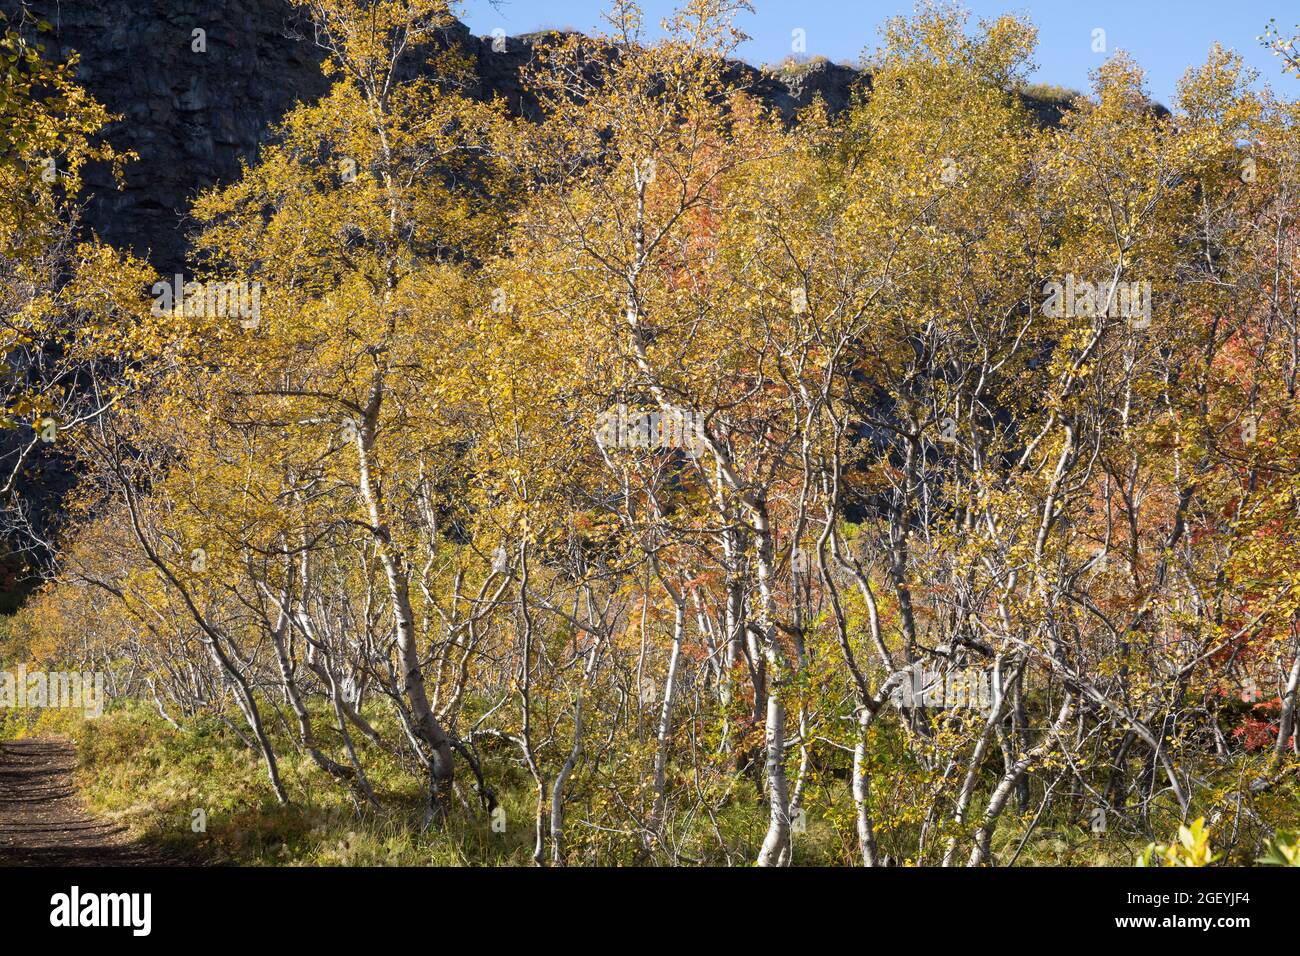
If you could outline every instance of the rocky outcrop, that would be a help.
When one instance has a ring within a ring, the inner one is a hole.
[[[79,78],[98,100],[123,118],[106,133],[117,148],[136,150],[140,159],[129,167],[124,191],[117,191],[104,170],[91,170],[86,222],[107,241],[149,257],[162,271],[171,271],[184,260],[184,211],[199,190],[237,176],[241,159],[252,159],[272,124],[298,100],[317,97],[325,88],[314,43],[300,37],[300,18],[285,0],[226,0],[218,4],[174,0],[31,0],[25,4],[29,17],[47,20],[55,30],[39,37],[52,57],[80,54]],[[20,0],[0,0],[12,20]]]
[[[52,56],[80,55],[79,78],[94,96],[122,118],[106,132],[117,148],[134,150],[140,158],[128,168],[125,188],[118,192],[104,170],[89,171],[86,223],[106,240],[146,257],[165,275],[177,270],[185,260],[186,210],[200,190],[237,178],[241,161],[252,161],[273,126],[297,101],[317,98],[327,86],[319,71],[320,54],[301,13],[285,0],[225,0],[221,4],[173,0],[0,0],[0,8],[14,20],[25,6],[29,20],[44,19],[55,29],[39,38]],[[516,114],[529,115],[534,108],[521,86],[521,73],[547,34],[509,37],[494,50],[493,37],[475,38],[463,24],[448,30],[447,43],[463,49],[475,69],[478,95],[501,95]],[[737,62],[735,78],[790,116],[820,93],[834,109],[846,107],[858,71],[817,61],[793,70],[766,72]]]
[[[0,0],[0,8],[14,21],[25,8],[29,33],[38,18],[52,24],[52,33],[38,35],[52,56],[80,55],[80,81],[120,119],[106,133],[118,148],[134,150],[140,158],[127,169],[125,188],[118,192],[105,170],[90,170],[85,222],[105,240],[149,259],[165,275],[179,270],[185,261],[188,207],[199,191],[237,178],[241,161],[252,162],[276,122],[297,103],[321,96],[327,85],[319,70],[321,56],[302,12],[286,0],[223,0],[222,4],[185,0]],[[849,107],[854,89],[870,83],[859,70],[819,59],[763,70],[738,61],[732,65],[733,82],[752,91],[790,119],[820,96],[833,113]],[[473,71],[474,92],[481,96],[500,95],[517,115],[534,116],[537,108],[523,88],[522,74],[541,44],[554,41],[554,34],[542,33],[503,38],[475,37],[458,22],[447,31],[446,42],[464,53]],[[1061,104],[1028,102],[1043,123],[1059,122]]]
[[[775,108],[788,120],[820,95],[834,114],[849,106],[853,89],[864,81],[865,74],[858,70],[819,59],[769,70],[736,61],[731,64],[730,79],[736,86],[747,89]],[[521,81],[526,66],[534,59],[540,46],[556,39],[555,33],[538,33],[503,38],[496,43],[493,37],[470,37],[467,30],[456,35],[456,42],[464,44],[472,57],[480,95],[501,94],[511,111],[518,115],[533,116],[537,105],[528,97]]]

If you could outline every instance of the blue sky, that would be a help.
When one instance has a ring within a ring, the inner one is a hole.
[[[1300,80],[1283,75],[1274,59],[1255,40],[1272,16],[1286,29],[1300,20],[1295,0],[1047,0],[965,0],[975,18],[1009,12],[1027,13],[1040,30],[1036,80],[1079,89],[1088,89],[1088,74],[1105,56],[1092,51],[1094,28],[1105,29],[1108,49],[1125,48],[1147,70],[1149,90],[1158,101],[1171,103],[1178,79],[1189,65],[1202,63],[1212,43],[1217,40],[1243,54],[1280,95],[1300,98]],[[876,48],[880,24],[891,15],[912,11],[913,0],[754,0],[755,15],[743,16],[739,24],[753,39],[740,50],[743,58],[755,64],[780,61],[791,52],[792,30],[806,30],[807,53],[856,64],[864,50]],[[463,0],[462,17],[476,34],[484,35],[499,27],[514,35],[546,27],[573,27],[588,33],[600,26],[607,0],[500,0],[497,9],[487,0]],[[673,0],[642,0],[647,22],[656,23],[677,5]]]

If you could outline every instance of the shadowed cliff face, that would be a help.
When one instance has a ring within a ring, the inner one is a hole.
[[[833,114],[849,107],[854,86],[865,79],[863,72],[823,60],[817,60],[790,68],[769,72],[738,61],[731,63],[730,79],[738,87],[746,89],[776,109],[788,120],[793,119],[799,110],[810,105],[819,94]],[[505,38],[495,43],[492,37],[472,37],[464,27],[454,37],[473,58],[479,82],[478,95],[502,95],[511,111],[518,115],[532,116],[536,105],[523,91],[521,79],[524,68],[534,57],[538,46],[556,34],[539,33]]]
[[[319,57],[311,39],[290,36],[303,23],[285,0],[56,0],[33,0],[26,5],[30,15],[52,23],[54,32],[39,36],[51,57],[63,59],[76,50],[81,58],[77,75],[94,96],[123,119],[106,132],[113,145],[138,152],[139,160],[128,167],[125,190],[118,192],[105,172],[93,169],[88,177],[87,223],[107,241],[147,257],[164,272],[174,271],[184,259],[184,211],[200,189],[237,177],[240,159],[252,159],[272,123],[288,111],[297,99],[317,97],[326,87],[318,69]],[[205,30],[206,52],[193,50],[195,29]],[[13,17],[19,0],[0,0],[0,7]]]
[[[300,100],[312,101],[327,89],[309,19],[286,0],[28,0],[0,0],[0,9],[14,19],[25,4],[29,18],[49,21],[54,32],[36,37],[56,59],[80,53],[79,78],[97,99],[123,118],[106,132],[114,146],[140,154],[127,170],[125,189],[119,192],[104,170],[90,170],[86,224],[107,241],[145,257],[166,276],[181,269],[185,260],[188,207],[202,189],[237,178],[241,159],[252,163],[274,124]],[[749,89],[789,119],[820,95],[833,114],[850,106],[853,88],[869,78],[851,68],[819,60],[770,72],[739,62],[732,65],[735,84]],[[476,38],[460,23],[448,29],[446,43],[463,50],[477,77],[475,95],[501,95],[515,114],[533,116],[536,107],[522,89],[521,76],[547,34],[510,37],[495,44],[492,37]],[[1060,107],[1031,101],[1027,103],[1043,123],[1059,122]],[[195,30],[203,30],[203,50],[196,49]]]
[[[186,210],[202,189],[237,178],[241,159],[252,163],[272,126],[300,100],[312,101],[327,89],[309,21],[285,0],[27,0],[28,16],[52,23],[54,32],[36,37],[58,59],[80,53],[79,79],[110,111],[123,117],[106,132],[113,145],[140,155],[127,169],[125,189],[119,192],[103,170],[89,171],[86,224],[107,241],[147,258],[164,275],[180,270],[186,258]],[[735,79],[789,116],[821,94],[834,112],[849,105],[851,88],[861,75],[855,70],[822,62],[772,75],[737,62]],[[533,106],[521,90],[521,73],[545,35],[508,38],[494,50],[492,38],[474,38],[462,24],[449,29],[447,42],[464,50],[478,75],[476,95],[501,95],[516,114],[531,115]],[[0,9],[15,19],[22,0],[0,0]],[[194,30],[204,30],[205,51],[196,50]]]

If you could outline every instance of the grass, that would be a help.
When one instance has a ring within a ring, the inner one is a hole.
[[[0,739],[61,733],[77,742],[81,795],[89,811],[128,828],[134,836],[178,858],[200,862],[257,866],[531,866],[536,794],[531,779],[505,754],[491,754],[489,773],[509,825],[499,834],[476,804],[453,800],[446,822],[423,831],[424,778],[416,769],[373,747],[362,756],[382,810],[361,805],[284,739],[276,739],[282,780],[292,802],[283,806],[275,800],[262,762],[228,723],[213,717],[198,718],[179,731],[143,704],[118,702],[101,718],[86,721],[76,711],[0,711]],[[1017,866],[1131,866],[1148,838],[1135,833],[1094,834],[1079,820],[1043,819],[1020,853]],[[851,806],[843,779],[829,776],[810,779],[805,831],[794,838],[795,865],[851,865],[857,860]],[[746,781],[713,807],[719,834],[684,842],[690,860],[715,865],[748,865],[753,861],[766,825],[766,807]],[[579,802],[569,810],[569,825],[585,843],[574,849],[573,862],[623,866],[643,863],[632,838],[585,829]],[[992,842],[998,860],[1013,857],[1033,812],[1007,812]],[[898,818],[895,839],[913,847],[916,819]],[[1176,830],[1177,808],[1158,806],[1155,820]],[[1297,795],[1287,792],[1268,816],[1295,806]],[[882,853],[892,841],[880,815]],[[935,833],[933,840],[946,841],[946,833]],[[673,823],[684,833],[687,820]]]
[[[89,811],[128,828],[134,836],[179,857],[217,864],[262,865],[450,866],[527,864],[531,851],[523,826],[493,834],[487,816],[454,806],[447,827],[421,832],[423,793],[420,777],[373,753],[366,768],[384,809],[360,808],[306,758],[285,747],[279,770],[292,802],[281,806],[273,796],[262,761],[227,725],[216,719],[200,719],[180,732],[140,705],[127,705],[94,720],[51,709],[35,712],[12,711],[0,719],[0,739],[63,733],[77,743],[81,795]],[[508,819],[525,820],[531,811],[507,792],[502,800]]]

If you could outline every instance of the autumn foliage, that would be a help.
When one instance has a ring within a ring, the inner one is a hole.
[[[0,294],[6,334],[61,343],[48,371],[12,387],[9,418],[29,429],[47,415],[79,477],[49,583],[18,619],[35,653],[97,661],[177,726],[211,712],[237,716],[282,801],[281,759],[300,753],[363,808],[399,799],[372,784],[367,765],[395,757],[423,778],[427,826],[501,819],[504,790],[524,791],[535,862],[791,863],[814,831],[823,862],[979,865],[1016,862],[1038,826],[1105,831],[1141,846],[1197,817],[1236,831],[1218,850],[1253,860],[1296,799],[1300,584],[1300,105],[1259,89],[1237,55],[1217,47],[1184,77],[1170,111],[1149,101],[1138,64],[1118,53],[1053,128],[1036,123],[1023,97],[1036,31],[1016,16],[975,24],[945,5],[885,23],[870,82],[842,116],[815,105],[790,122],[734,81],[736,0],[690,0],[653,43],[634,2],[616,0],[607,37],[553,36],[524,77],[538,114],[523,120],[470,95],[439,33],[451,14],[442,0],[301,0],[317,22],[332,89],[292,112],[239,180],[196,200],[193,281],[257,286],[258,314],[157,307],[144,265],[90,243],[74,254],[51,237],[62,215],[24,163],[69,141],[68,190],[100,115],[73,92],[25,125],[26,79],[0,89],[3,126],[25,137],[15,153],[0,139],[0,175],[25,202],[0,210],[0,257],[18,264]],[[1053,287],[1079,293],[1045,308]],[[614,442],[607,421],[633,423]]]

